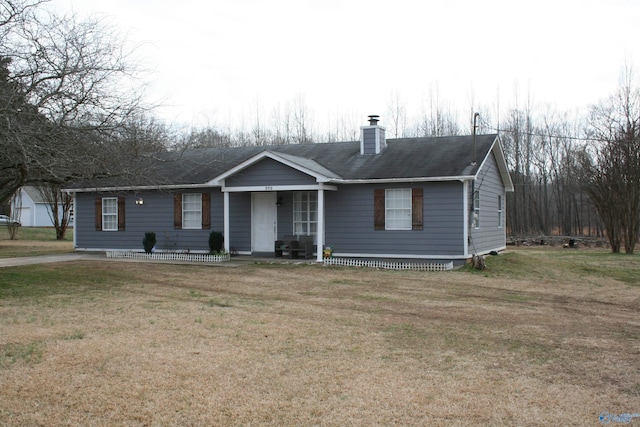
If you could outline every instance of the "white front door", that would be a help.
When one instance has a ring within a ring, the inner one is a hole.
[[[276,238],[277,213],[276,196],[276,192],[263,192],[259,193],[252,193],[252,252],[273,252]]]

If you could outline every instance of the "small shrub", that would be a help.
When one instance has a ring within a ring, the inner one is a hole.
[[[215,254],[221,252],[223,247],[224,237],[222,233],[218,231],[211,231],[209,238],[209,243],[210,253]]]
[[[145,253],[149,254],[153,252],[152,251],[156,244],[156,234],[153,232],[146,232],[143,241],[143,245],[145,252]]]

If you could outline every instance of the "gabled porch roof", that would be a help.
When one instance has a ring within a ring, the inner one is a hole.
[[[316,162],[314,160],[289,154],[276,152],[268,150],[259,153],[209,181],[207,184],[212,185],[222,185],[224,180],[253,165],[267,158],[276,161],[315,178],[318,183],[327,182],[331,180],[340,178],[339,176]]]

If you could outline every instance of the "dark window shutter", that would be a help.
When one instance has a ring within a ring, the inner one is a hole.
[[[202,229],[210,229],[211,224],[210,217],[210,193],[202,193]]]
[[[118,231],[124,231],[125,229],[125,198],[123,197],[118,197]]]
[[[102,198],[96,198],[95,203],[95,225],[96,231],[102,231]]]
[[[423,230],[423,188],[413,188],[412,191],[412,230]]]
[[[375,189],[374,192],[374,230],[385,230],[385,189]]]
[[[182,229],[182,195],[183,194],[179,193],[174,195],[174,228],[177,229]]]

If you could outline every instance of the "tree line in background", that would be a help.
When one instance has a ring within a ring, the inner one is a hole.
[[[64,237],[69,212],[58,214],[58,204],[69,205],[69,196],[59,191],[71,182],[90,181],[115,175],[140,176],[140,162],[161,150],[260,145],[299,144],[358,140],[362,114],[337,112],[317,125],[303,95],[265,112],[257,100],[250,114],[235,124],[228,123],[181,129],[155,118],[153,108],[144,103],[144,78],[124,40],[101,20],[80,20],[74,16],[57,16],[44,9],[47,0],[0,0],[0,206],[6,202],[24,185],[37,185],[48,202],[59,239]],[[400,93],[391,95],[386,112],[380,112],[389,138],[459,135],[473,133],[473,114],[479,112],[478,133],[499,133],[515,189],[507,198],[507,222],[510,235],[606,236],[614,252],[633,252],[640,227],[640,94],[630,69],[625,69],[618,91],[605,100],[596,100],[590,110],[572,114],[536,107],[529,98],[522,102],[516,94],[510,107],[470,105],[462,117],[452,103],[443,101],[437,89],[430,91],[418,114],[410,115]]]
[[[507,223],[510,236],[583,236],[608,238],[613,252],[633,252],[638,236],[640,215],[640,91],[635,85],[631,68],[626,68],[617,92],[608,99],[599,101],[585,112],[569,114],[548,109],[539,111],[528,98],[521,106],[516,95],[512,106],[500,117],[500,108],[494,109],[470,106],[468,116],[461,120],[455,109],[440,101],[438,92],[432,93],[419,115],[410,118],[398,94],[392,96],[383,119],[389,138],[402,138],[469,134],[473,132],[473,115],[479,110],[478,133],[499,133],[516,192],[507,195]],[[314,131],[304,102],[299,99],[284,110],[278,108],[271,113],[270,127],[259,121],[263,114],[256,108],[253,124],[248,131],[243,127],[234,130],[211,126],[196,128],[172,138],[177,147],[203,148],[220,146],[267,145],[299,143],[350,141],[359,139],[360,117],[336,117],[332,126],[320,131]]]

